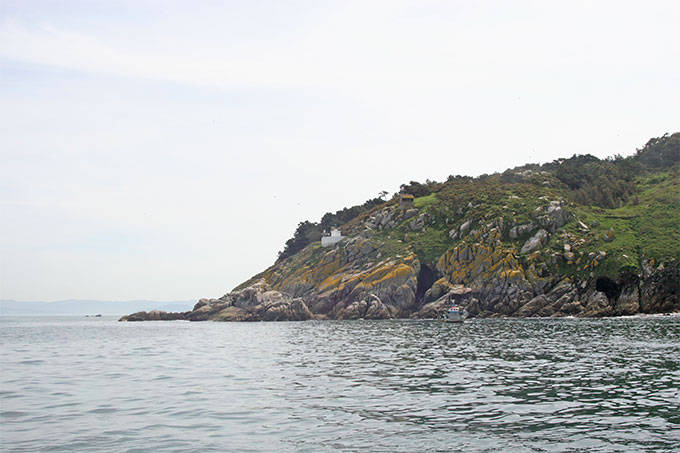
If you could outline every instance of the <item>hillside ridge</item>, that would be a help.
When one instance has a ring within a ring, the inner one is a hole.
[[[652,139],[632,156],[601,159],[591,155],[576,155],[541,165],[529,164],[494,174],[476,177],[450,176],[447,181],[403,184],[401,190],[415,197],[411,205],[400,203],[398,194],[387,200],[384,194],[361,205],[326,214],[320,222],[301,222],[294,236],[286,244],[276,263],[218,299],[201,299],[191,312],[150,316],[157,319],[222,320],[245,321],[265,320],[424,318],[437,317],[452,300],[464,305],[473,317],[610,316],[680,311],[678,288],[680,272],[680,132]],[[332,247],[322,248],[319,238],[331,226],[339,227],[345,239]],[[149,314],[139,313],[123,318],[127,320],[149,319]]]

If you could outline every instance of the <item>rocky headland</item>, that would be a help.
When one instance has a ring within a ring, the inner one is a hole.
[[[398,197],[352,212],[353,217],[339,225],[344,239],[330,247],[322,247],[319,239],[307,233],[308,243],[290,242],[275,264],[218,299],[201,299],[191,311],[181,313],[143,312],[127,315],[120,320],[261,321],[343,319],[436,318],[452,300],[464,305],[472,317],[593,317],[680,312],[680,133],[653,139],[632,157],[600,160],[592,156],[577,156],[542,165],[530,165],[476,178],[453,176],[443,183],[409,184],[401,187],[416,196],[412,203],[401,203]],[[327,218],[339,219],[341,211]],[[318,225],[307,222],[301,228]]]

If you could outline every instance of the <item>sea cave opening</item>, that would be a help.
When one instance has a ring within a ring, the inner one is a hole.
[[[422,300],[427,290],[431,288],[437,279],[435,272],[428,266],[426,264],[422,264],[417,278],[416,301],[419,302]]]
[[[604,292],[608,299],[613,300],[617,299],[621,293],[621,289],[617,283],[611,279],[606,277],[601,277],[596,279],[596,291]]]

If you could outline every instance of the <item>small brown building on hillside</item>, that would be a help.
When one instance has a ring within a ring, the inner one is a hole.
[[[412,207],[413,207],[414,201],[414,196],[409,194],[400,194],[399,205],[400,209],[408,209]]]

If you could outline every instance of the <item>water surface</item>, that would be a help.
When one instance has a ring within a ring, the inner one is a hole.
[[[176,451],[387,451],[680,451],[680,317],[602,319],[471,320],[461,325],[424,321],[345,321],[266,323],[198,323],[176,322],[120,323],[111,318],[0,318],[0,448],[4,451],[109,451],[113,452]]]

